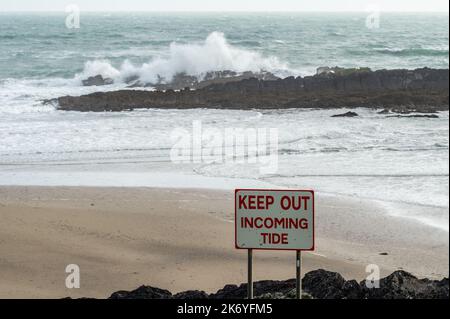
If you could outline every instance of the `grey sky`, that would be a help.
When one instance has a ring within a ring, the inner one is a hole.
[[[77,4],[81,10],[88,11],[365,11],[370,7],[377,6],[383,11],[433,11],[448,12],[448,0],[222,0],[220,1],[214,0],[106,0],[21,0],[0,0],[0,11],[63,11],[68,4]]]

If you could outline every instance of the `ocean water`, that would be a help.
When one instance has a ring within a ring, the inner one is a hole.
[[[346,110],[227,111],[223,110],[141,110],[132,112],[95,114],[57,111],[52,105],[43,106],[41,100],[66,95],[78,95],[101,90],[114,90],[125,87],[124,80],[133,74],[145,81],[153,81],[159,76],[167,80],[179,71],[202,77],[205,72],[217,70],[253,71],[266,70],[281,76],[313,74],[318,66],[369,67],[373,69],[414,68],[422,67],[449,68],[449,35],[448,14],[381,14],[380,29],[368,29],[365,25],[366,14],[161,14],[127,13],[81,14],[81,29],[66,29],[64,14],[16,14],[0,13],[0,180],[0,185],[91,184],[93,180],[100,184],[153,186],[164,180],[163,186],[178,184],[184,177],[192,179],[192,186],[201,177],[213,188],[226,179],[228,185],[233,185],[233,180],[249,180],[262,185],[311,188],[323,193],[370,199],[384,203],[396,215],[414,218],[428,224],[448,231],[449,179],[449,112],[440,112],[440,119],[410,118],[389,118],[373,110],[359,109],[360,119],[330,118]],[[223,163],[173,164],[169,156],[173,141],[169,136],[178,127],[191,132],[194,120],[201,120],[204,126],[221,130],[227,128],[279,128],[278,170],[275,174],[261,175],[256,164]],[[98,74],[113,78],[116,84],[99,88],[81,86],[81,79]]]

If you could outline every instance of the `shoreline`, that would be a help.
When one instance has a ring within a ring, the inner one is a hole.
[[[103,298],[112,292],[125,289],[131,290],[143,284],[166,289],[176,292],[192,289],[205,290],[211,294],[229,283],[239,284],[245,281],[246,253],[234,250],[233,192],[200,189],[67,187],[26,187],[0,186],[0,282],[0,296],[30,298],[94,297]],[[317,252],[304,254],[304,273],[321,268],[341,273],[347,279],[363,280],[366,276],[365,269],[368,264],[379,264],[382,276],[386,276],[399,269],[403,269],[419,277],[441,279],[448,276],[448,232],[432,229],[414,221],[381,214],[384,209],[359,199],[350,200],[318,194]],[[284,252],[257,252],[255,258],[255,279],[285,280],[294,277],[294,255]],[[73,263],[81,265],[82,288],[76,291],[65,289],[65,266]]]
[[[41,187],[60,188],[85,188],[130,189],[171,189],[224,192],[240,189],[265,188],[276,189],[288,189],[293,187],[258,179],[209,176],[196,175],[188,172],[162,172],[154,171],[131,170],[127,163],[124,172],[120,168],[121,163],[110,163],[114,169],[105,171],[93,170],[91,164],[74,163],[73,171],[67,171],[67,164],[62,165],[62,170],[57,170],[55,164],[51,164],[48,170],[43,168],[42,164],[38,164],[42,169],[38,170],[34,167],[25,165],[26,169],[7,164],[4,170],[0,171],[0,187],[28,187],[37,188]],[[449,232],[448,221],[445,216],[445,211],[448,211],[448,206],[427,204],[416,202],[401,201],[392,199],[383,199],[340,192],[326,191],[315,188],[322,196],[350,201],[362,201],[367,204],[379,206],[383,214],[389,217],[396,217],[423,224],[434,229]],[[85,165],[91,168],[87,170],[82,170]],[[422,211],[427,211],[427,215],[422,216]],[[444,216],[438,219],[429,216]]]

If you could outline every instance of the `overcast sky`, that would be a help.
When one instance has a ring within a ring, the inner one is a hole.
[[[0,11],[64,11],[66,6],[70,4],[77,4],[81,10],[88,11],[365,11],[369,7],[377,6],[383,11],[433,11],[448,12],[449,0],[219,0],[107,0],[74,0],[70,1],[64,0],[0,0]]]

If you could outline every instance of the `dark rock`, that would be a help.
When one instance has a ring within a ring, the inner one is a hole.
[[[256,297],[255,299],[265,300],[284,299],[296,299],[296,289],[293,289],[286,293],[277,292],[271,293],[267,293]],[[310,294],[303,292],[302,293],[302,299],[314,299]]]
[[[409,115],[413,113],[432,114],[436,114],[437,112],[438,111],[431,106],[427,107],[423,107],[419,109],[417,109],[413,107],[407,107],[401,106],[403,107],[398,107],[391,109],[392,113],[394,113],[402,115]]]
[[[282,293],[276,292],[274,293],[268,293],[255,297],[255,299],[264,300],[270,300],[287,299],[292,299],[294,298],[289,298],[288,295]]]
[[[108,78],[104,79],[102,75],[98,75],[96,76],[90,77],[87,79],[82,81],[83,86],[99,86],[110,85],[114,83],[114,81],[113,80]]]
[[[90,94],[78,97],[61,97],[56,100],[58,109],[70,111],[121,111],[142,108],[178,109],[199,108],[242,109],[324,108],[351,108],[360,107],[389,109],[395,111],[425,113],[429,111],[449,110],[449,70],[429,69],[425,68],[414,70],[387,70],[355,72],[334,74],[324,74],[300,78],[273,79],[269,76],[258,77],[251,73],[234,77],[227,74],[215,79],[196,83],[189,77],[176,80],[179,91],[168,90],[172,88],[164,84],[159,85],[157,92],[148,91],[130,90]],[[190,87],[189,91],[182,89]]]
[[[280,299],[295,299],[297,298],[297,294],[296,289],[293,289],[287,293],[283,294],[284,297]],[[302,299],[314,299],[309,293],[302,291]]]
[[[342,287],[343,298],[348,299],[361,299],[363,296],[363,290],[359,283],[355,280],[350,280],[352,281],[346,281]]]
[[[335,115],[331,117],[337,118],[340,117],[358,117],[359,115],[357,113],[353,112],[347,112],[347,113]]]
[[[244,80],[253,78],[266,81],[271,81],[279,79],[278,77],[269,72],[260,72],[256,73],[252,72],[247,72],[239,73],[232,71],[215,71],[213,72],[208,72],[201,78],[181,73],[176,74],[170,82],[166,83],[164,79],[160,79],[158,83],[142,83],[138,80],[134,80],[133,88],[139,86],[146,87],[153,87],[159,90],[165,91],[168,90],[182,90],[187,88],[194,89],[201,89],[214,84],[223,84],[233,82],[238,82]]]
[[[224,288],[209,296],[212,299],[242,299],[246,298],[247,294],[247,285],[244,284],[240,286],[234,285],[226,285]]]
[[[449,278],[444,278],[444,279],[438,282],[435,281],[436,287],[439,291],[435,296],[436,297],[439,299],[449,299]]]
[[[407,108],[400,106],[402,107],[398,107],[394,108],[391,110],[392,112],[393,113],[405,115],[406,114],[410,114],[416,110],[408,108]]]
[[[332,68],[328,67],[321,67],[317,68],[316,73],[316,75],[327,75],[331,74],[340,75],[348,75],[352,74],[357,73],[371,72],[371,69],[366,67],[364,68],[341,68],[337,66]]]
[[[209,297],[207,293],[203,291],[186,291],[174,295],[173,298],[174,299],[184,300],[203,299],[208,299]]]
[[[321,270],[314,271],[307,273],[303,279],[302,284],[304,290],[316,299],[341,299],[345,297],[345,295],[343,291],[343,287],[345,283],[345,279],[339,274],[334,272],[329,272],[321,269]]]
[[[109,299],[168,299],[172,298],[172,295],[169,291],[157,288],[146,286],[142,286],[137,289],[132,291],[122,291],[116,292],[111,295]]]
[[[275,291],[283,293],[286,293],[290,291],[295,288],[296,284],[296,281],[292,279],[293,280],[279,281],[260,281],[255,283],[254,287],[254,291],[255,295],[260,295],[269,292]],[[247,288],[247,285],[245,285],[245,288]]]
[[[419,279],[404,271],[398,271],[387,277],[380,280],[380,288],[368,289],[364,280],[361,284],[354,280],[346,281],[340,274],[323,270],[308,272],[302,280],[303,296],[308,299],[424,299],[449,299],[449,278],[438,281],[426,279]],[[113,294],[109,299],[179,299],[184,300],[191,299],[245,299],[247,295],[247,284],[238,285],[228,285],[214,294],[209,295],[202,291],[187,291],[179,293],[173,296],[169,291],[151,287],[143,286],[133,291],[120,291]],[[254,294],[256,299],[294,299],[296,295],[295,279],[284,281],[260,281],[254,283]]]
[[[434,281],[427,279],[420,280],[411,274],[404,271],[397,271],[391,275],[380,280],[380,288],[368,289],[363,281],[362,284],[364,297],[368,299],[449,299],[449,283],[447,278],[442,281]]]
[[[295,288],[296,282],[295,280],[288,280],[286,281],[260,281],[254,283],[254,296],[260,296],[269,293],[277,292],[280,293],[286,293],[290,291]],[[247,284],[241,284],[240,286],[232,285],[228,285],[214,294],[210,295],[210,298],[215,299],[243,299],[247,297]]]
[[[387,116],[390,118],[424,118],[435,119],[439,119],[440,117],[438,115],[434,114],[416,114],[412,115],[403,115]]]
[[[130,76],[125,79],[125,83],[129,84],[133,84],[133,85],[139,82],[139,76],[137,75],[132,75]]]

